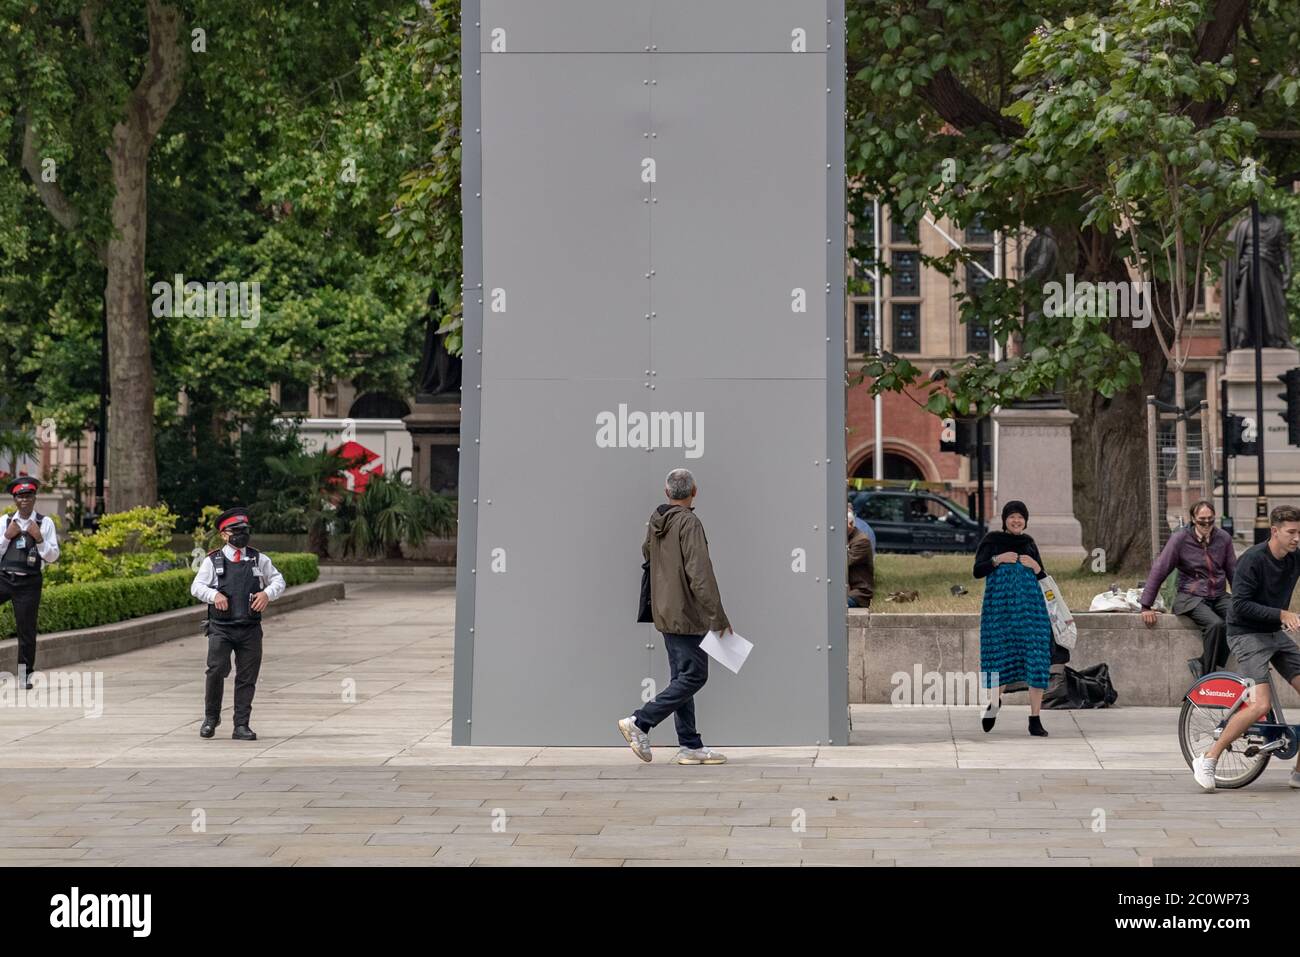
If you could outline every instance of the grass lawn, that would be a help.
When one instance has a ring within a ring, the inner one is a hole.
[[[875,559],[876,591],[871,608],[874,613],[980,613],[984,581],[972,578],[973,555],[936,554],[930,557],[908,554],[880,554]],[[1053,560],[1048,556],[1045,566],[1060,588],[1069,607],[1074,611],[1086,611],[1093,597],[1114,583],[1125,589],[1139,584],[1134,576],[1118,577],[1112,574],[1094,574],[1074,560]],[[890,592],[917,591],[920,596],[913,602],[890,602],[885,600]],[[956,583],[967,589],[967,595],[953,596],[949,590]]]

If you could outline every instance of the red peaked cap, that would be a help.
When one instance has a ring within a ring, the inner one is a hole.
[[[16,495],[28,492],[33,492],[37,491],[39,484],[38,480],[30,476],[23,475],[15,478],[8,483],[7,490],[10,494]]]
[[[220,514],[217,519],[217,527],[219,531],[234,525],[243,524],[250,524],[250,519],[247,510],[240,508],[233,508],[225,511]]]

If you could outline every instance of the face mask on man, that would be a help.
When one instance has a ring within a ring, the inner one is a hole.
[[[233,529],[230,533],[229,538],[229,542],[233,547],[242,549],[247,546],[251,535],[251,530],[246,526]]]

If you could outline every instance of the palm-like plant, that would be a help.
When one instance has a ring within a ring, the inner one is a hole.
[[[35,455],[37,444],[32,433],[19,430],[0,431],[0,454],[9,457],[9,475],[16,474],[19,461],[24,457]]]
[[[327,556],[331,516],[342,480],[342,472],[351,464],[346,458],[330,451],[322,450],[314,453],[301,453],[284,456],[268,456],[264,461],[268,474],[268,485],[260,491],[250,510],[260,530],[270,532],[307,532],[310,550],[322,557]]]
[[[385,474],[371,474],[364,492],[345,503],[341,502],[337,514],[344,531],[342,552],[370,555],[382,555],[391,559],[402,559],[401,546],[418,547],[431,535],[446,537],[452,534],[456,526],[455,506],[449,498],[410,485],[401,479]]]

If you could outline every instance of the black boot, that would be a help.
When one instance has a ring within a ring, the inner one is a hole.
[[[257,740],[257,736],[248,725],[239,725],[234,728],[232,735],[232,739],[237,740],[248,740],[250,741]]]
[[[213,738],[216,726],[220,723],[219,719],[215,719],[205,718],[200,729],[199,733],[202,738]]]
[[[1000,696],[995,704],[991,703],[986,710],[981,722],[983,731],[987,733],[993,729],[997,716],[1001,706],[1001,700]]]
[[[1049,735],[1048,731],[1044,729],[1041,723],[1040,717],[1032,714],[1029,718],[1028,729],[1030,734],[1034,736],[1042,736],[1044,737]]]

